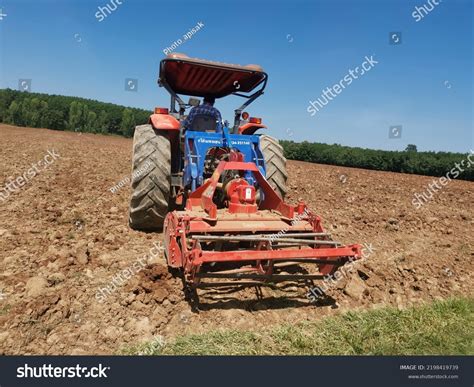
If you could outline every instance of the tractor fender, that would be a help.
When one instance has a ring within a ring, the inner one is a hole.
[[[179,131],[180,129],[180,122],[174,117],[168,114],[152,114],[149,119],[149,124],[151,124],[154,128],[158,130]]]
[[[246,123],[246,124],[239,126],[238,133],[241,134],[246,135],[250,135],[254,134],[257,130],[262,129],[266,129],[267,127],[266,125],[260,124],[250,123]]]

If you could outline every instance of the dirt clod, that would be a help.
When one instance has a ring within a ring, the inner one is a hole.
[[[26,283],[25,288],[26,295],[31,298],[34,298],[40,296],[45,293],[46,290],[48,286],[48,283],[46,279],[42,277],[33,277],[29,279]]]

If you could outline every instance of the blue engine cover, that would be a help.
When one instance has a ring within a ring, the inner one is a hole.
[[[224,127],[222,133],[191,131],[186,131],[184,135],[185,153],[184,178],[183,182],[185,187],[190,187],[193,191],[198,187],[203,184],[204,164],[207,152],[210,148],[223,147],[232,148],[237,150],[244,155],[244,162],[254,162],[259,168],[264,177],[265,175],[265,162],[259,144],[259,135],[251,135],[229,134],[228,128]],[[255,185],[255,181],[251,172],[247,172],[244,177],[251,185]]]

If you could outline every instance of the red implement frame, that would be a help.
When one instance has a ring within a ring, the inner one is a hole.
[[[185,211],[174,211],[168,214],[165,220],[164,238],[168,266],[184,269],[186,279],[193,287],[199,287],[238,284],[247,285],[265,284],[288,280],[306,280],[321,279],[326,275],[334,273],[339,267],[350,261],[361,258],[361,246],[356,244],[345,246],[331,240],[330,235],[323,230],[320,217],[315,215],[301,202],[296,206],[288,205],[276,194],[255,164],[237,161],[221,161],[211,177],[200,187],[188,196]],[[263,195],[256,213],[246,211],[230,212],[228,208],[217,208],[213,198],[220,185],[219,180],[224,171],[251,171]],[[318,274],[281,274],[281,269],[296,264],[316,264],[319,270]],[[203,278],[232,279],[232,282],[218,283],[214,282],[204,283]]]

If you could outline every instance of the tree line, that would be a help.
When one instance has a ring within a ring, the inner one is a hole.
[[[459,179],[474,181],[474,163],[469,163],[468,154],[445,152],[418,152],[416,146],[412,144],[408,145],[405,151],[392,151],[376,150],[353,147],[342,146],[338,144],[328,145],[330,144],[304,142],[298,143],[291,141],[281,141],[285,154],[288,159],[317,163],[376,170],[434,176],[443,177],[455,167],[459,172]],[[471,158],[474,162],[474,154]],[[455,166],[459,164],[459,169]]]
[[[3,88],[0,92],[0,122],[21,126],[44,128],[106,134],[116,134],[128,137],[133,135],[134,127],[139,124],[146,123],[151,112],[146,110],[121,106],[82,98],[23,92]]]
[[[151,112],[143,109],[132,108],[83,98],[23,92],[3,88],[0,92],[0,122],[21,126],[44,128],[106,134],[115,134],[127,137],[132,137],[135,126],[146,123]],[[467,154],[444,152],[418,152],[415,145],[409,145],[405,151],[390,151],[376,150],[308,142],[296,143],[292,141],[281,141],[286,157],[290,159],[325,164],[395,172],[435,176],[444,176],[464,159],[466,167],[468,163]],[[474,181],[474,164],[460,173],[459,178]]]

